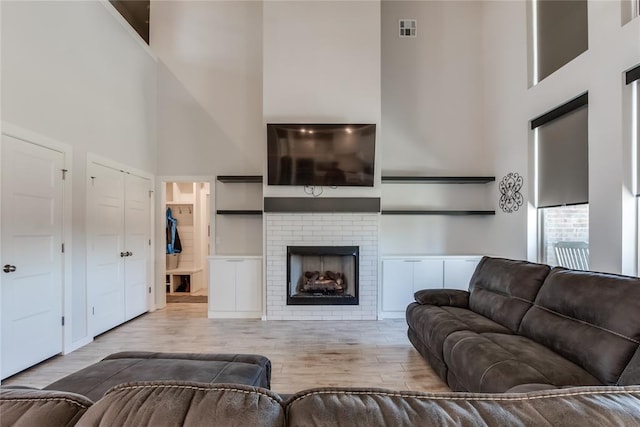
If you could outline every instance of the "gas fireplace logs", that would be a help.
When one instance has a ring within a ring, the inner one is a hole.
[[[342,273],[329,271],[322,273],[316,271],[308,272],[310,271],[304,273],[302,278],[298,287],[298,292],[310,292],[333,293],[343,293],[345,290],[345,285],[343,275]]]

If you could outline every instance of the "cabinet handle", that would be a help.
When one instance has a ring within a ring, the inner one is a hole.
[[[229,262],[242,262],[245,260],[239,259],[230,259],[225,261]]]
[[[120,257],[124,257],[127,256],[125,252],[120,252]]]
[[[414,263],[418,263],[422,261],[423,260],[404,260],[404,262]]]

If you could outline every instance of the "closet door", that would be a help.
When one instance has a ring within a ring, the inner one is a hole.
[[[88,218],[89,241],[88,246],[88,261],[87,272],[90,307],[91,330],[94,336],[106,331],[124,322],[125,318],[124,268],[125,247],[124,242],[124,186],[125,174],[118,170],[95,163],[90,163],[88,168],[89,184],[88,195],[89,199]]]
[[[1,195],[2,245],[1,300],[1,377],[5,378],[61,352],[63,339],[62,316],[62,217],[63,177],[64,157],[62,153],[11,137],[2,135]]]
[[[128,320],[148,311],[147,300],[147,294],[149,286],[148,273],[150,234],[150,199],[149,195],[150,185],[150,180],[128,173],[125,177],[125,252],[124,271],[125,279],[124,283],[126,311],[125,315]]]

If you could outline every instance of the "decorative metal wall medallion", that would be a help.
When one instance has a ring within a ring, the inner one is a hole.
[[[523,205],[524,199],[520,191],[523,185],[523,177],[514,172],[513,173],[509,173],[503,178],[499,184],[499,190],[501,194],[499,202],[499,205],[502,211],[506,213],[512,213],[518,210]]]

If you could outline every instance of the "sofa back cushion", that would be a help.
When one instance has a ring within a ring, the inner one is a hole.
[[[640,387],[582,387],[526,393],[489,394],[485,393],[427,393],[394,391],[377,389],[353,389],[343,388],[306,390],[291,397],[287,402],[287,426],[316,427],[347,426],[351,427],[424,426],[530,426],[556,425],[567,427],[640,426]]]
[[[550,266],[522,261],[497,258],[483,257],[477,267],[470,281],[469,292],[469,306],[471,310],[484,316],[506,327],[515,333],[518,329],[523,316],[531,306],[542,284],[550,270]]]
[[[618,275],[570,270],[559,267],[552,270],[539,292],[534,305],[527,313],[522,322],[519,333],[536,341],[582,367],[606,385],[617,384],[620,376],[636,352],[640,343],[640,279]]]
[[[0,392],[0,426],[30,427],[37,426],[74,426],[78,420],[92,404],[90,400],[83,396],[74,393],[23,388],[2,388]]]
[[[281,398],[276,394],[266,389],[246,385],[226,384],[217,384],[177,381],[164,381],[160,382],[134,382],[122,384],[112,388],[86,412],[79,422],[78,426],[170,426],[238,426],[242,427],[255,426],[284,426],[285,413]]]

